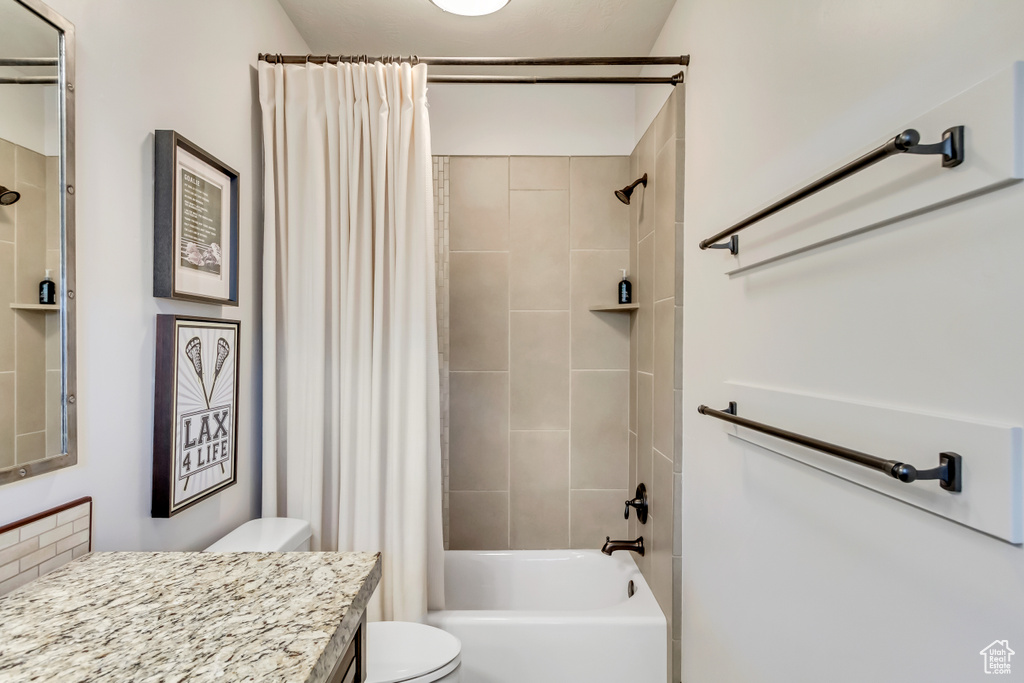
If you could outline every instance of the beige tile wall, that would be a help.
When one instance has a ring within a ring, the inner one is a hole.
[[[449,471],[450,417],[449,411],[450,395],[449,368],[449,291],[450,185],[450,157],[433,157],[433,182],[435,221],[435,252],[438,340],[440,379],[440,400],[443,497],[442,502],[444,548],[449,548]]]
[[[669,622],[668,643],[670,682],[680,681],[681,569],[681,449],[682,271],[682,214],[684,88],[677,87],[630,157],[631,176],[648,175],[648,186],[634,192],[630,208],[630,261],[637,276],[639,310],[631,333],[630,364],[630,444],[631,450],[630,491],[639,481],[646,484],[651,509],[646,526],[630,518],[629,535],[644,535],[648,553],[638,562]]]
[[[64,452],[62,424],[63,410],[61,317],[57,314],[45,314],[45,375],[46,379],[45,400],[45,455],[56,455]],[[53,190],[60,186],[58,157],[46,157],[46,246],[45,269],[49,269],[58,291],[60,286],[61,241],[60,202],[60,193]]]
[[[38,286],[48,268],[54,269],[54,280],[58,278],[60,240],[56,158],[49,158],[5,140],[0,140],[0,184],[16,189],[23,196],[16,204],[0,208],[0,468],[33,461],[62,452],[61,427],[61,399],[60,319],[56,313],[12,310],[11,303],[38,303]]]
[[[91,502],[87,499],[73,507],[49,514],[28,523],[16,523],[0,530],[0,596],[5,594],[91,551]]]
[[[628,157],[450,157],[449,328],[450,433],[448,483],[450,548],[467,549],[599,547],[606,536],[621,537],[627,532],[621,511],[629,477],[630,315],[590,312],[589,307],[614,303],[620,269],[629,267],[629,211],[612,194],[630,181]]]

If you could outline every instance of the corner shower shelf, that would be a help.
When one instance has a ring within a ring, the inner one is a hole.
[[[11,309],[19,310],[47,312],[60,310],[59,304],[54,304],[50,305],[46,304],[21,304],[13,303],[9,305]]]
[[[635,303],[629,304],[622,304],[603,306],[592,306],[589,310],[593,312],[631,312],[636,310],[639,308],[639,304]]]

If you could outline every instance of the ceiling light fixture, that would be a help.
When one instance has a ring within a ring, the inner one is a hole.
[[[509,0],[429,0],[443,11],[464,16],[482,16],[496,12],[508,4]]]

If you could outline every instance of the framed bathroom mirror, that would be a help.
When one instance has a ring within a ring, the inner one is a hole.
[[[76,464],[75,301],[74,103],[74,28],[70,23],[39,0],[0,0],[0,484],[7,484]]]

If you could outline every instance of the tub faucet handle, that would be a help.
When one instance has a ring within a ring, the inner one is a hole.
[[[626,500],[625,505],[624,518],[628,520],[630,507],[636,508],[638,521],[642,524],[646,524],[648,513],[648,506],[646,488],[644,484],[640,483],[637,487],[635,493],[635,498],[631,500]]]

